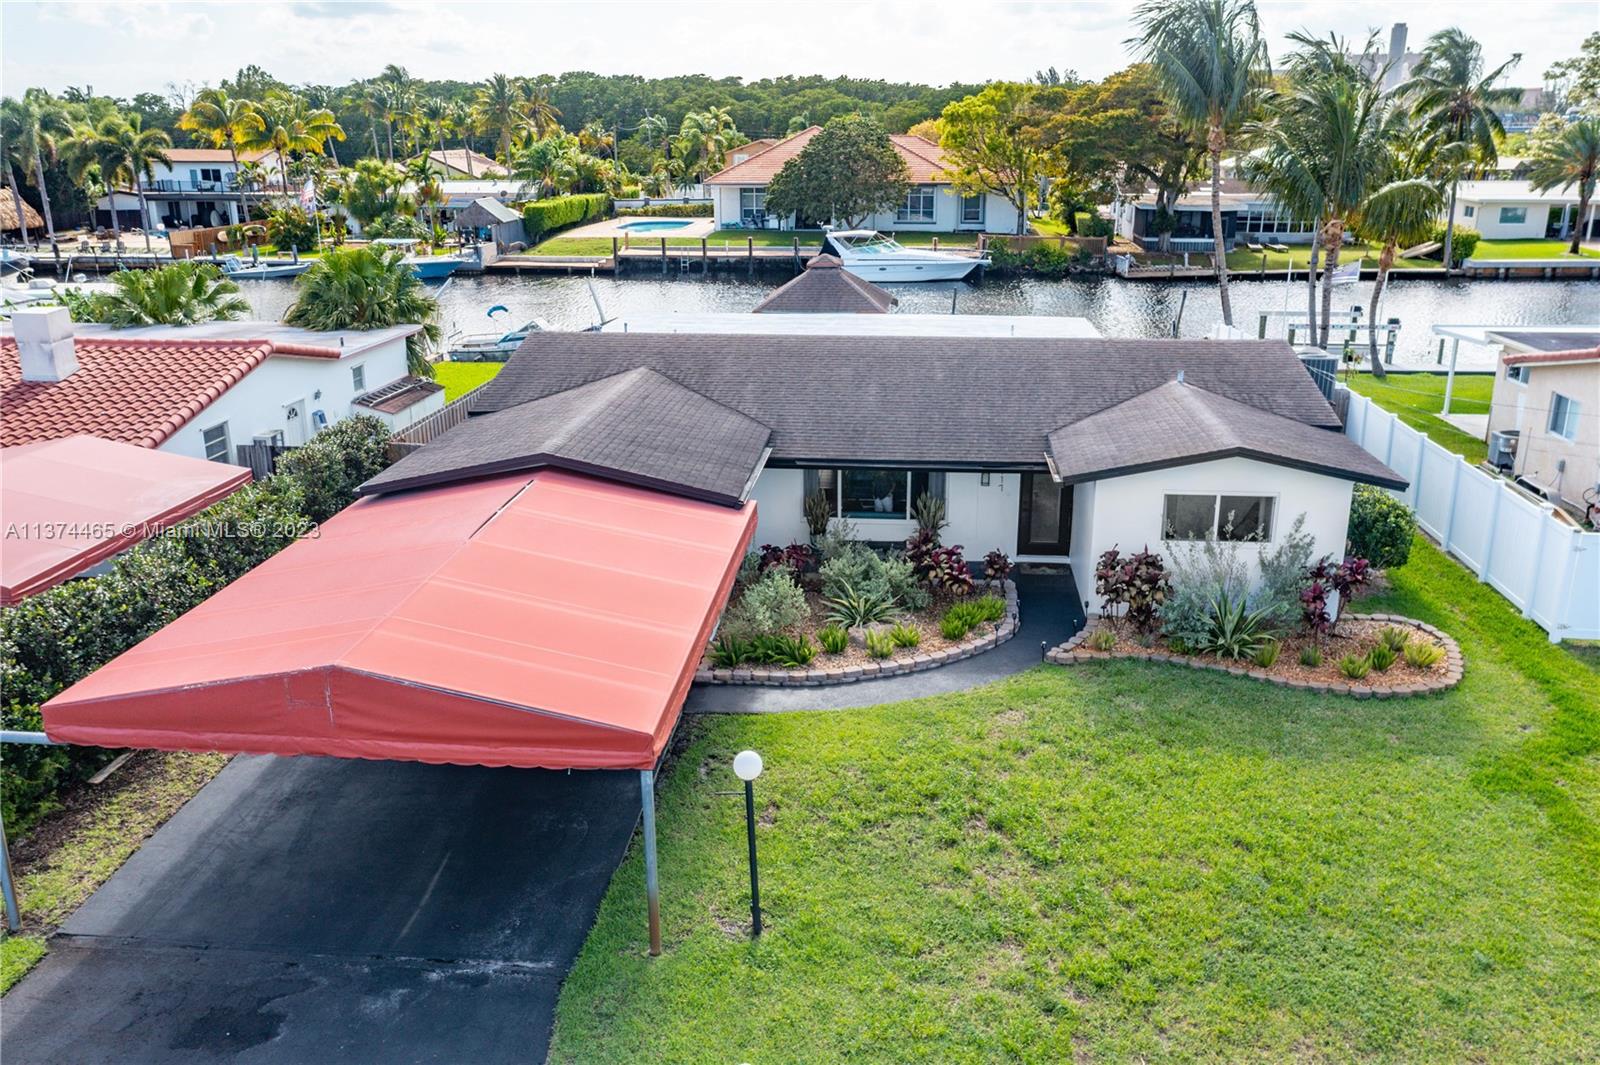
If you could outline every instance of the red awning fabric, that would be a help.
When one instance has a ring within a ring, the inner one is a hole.
[[[547,768],[652,768],[657,764],[756,525],[755,505],[734,509],[548,469],[362,500],[190,612],[44,705],[45,730],[53,740],[87,745],[332,756]]]
[[[249,469],[154,450],[130,444],[81,435],[0,449],[0,521],[5,533],[0,554],[0,604],[9,605],[66,580],[220,500],[250,480]]]

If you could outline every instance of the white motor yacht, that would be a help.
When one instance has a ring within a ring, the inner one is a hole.
[[[979,266],[989,264],[987,259],[957,253],[905,247],[893,239],[873,230],[847,230],[826,232],[823,251],[838,256],[845,270],[859,277],[876,282],[950,281],[963,279]]]

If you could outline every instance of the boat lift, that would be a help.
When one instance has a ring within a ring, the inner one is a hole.
[[[1362,322],[1363,310],[1359,305],[1352,305],[1348,311],[1332,311],[1330,317],[1329,337],[1342,333],[1346,344],[1355,345],[1359,339],[1366,339],[1375,333],[1381,336],[1384,364],[1392,363],[1401,322],[1398,317],[1390,317],[1381,324]],[[1294,345],[1300,331],[1313,332],[1302,310],[1259,311],[1258,320],[1258,339],[1269,339],[1269,321],[1285,320],[1288,344]]]

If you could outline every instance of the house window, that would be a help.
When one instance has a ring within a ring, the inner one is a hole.
[[[764,223],[765,217],[764,207],[765,197],[765,187],[747,187],[739,189],[740,205],[740,222],[744,225],[760,225]]]
[[[1527,207],[1501,207],[1499,214],[1499,223],[1505,225],[1525,224],[1527,220]]]
[[[229,461],[230,446],[228,426],[226,422],[203,430],[202,439],[206,460],[225,463]]]
[[[1272,538],[1275,498],[1268,496],[1193,494],[1168,494],[1164,500],[1163,539],[1171,541],[1195,541],[1211,539],[1228,542],[1267,542]]]
[[[364,365],[356,365],[351,367],[352,387],[357,396],[365,391]]]
[[[1548,428],[1550,433],[1572,441],[1576,438],[1580,409],[1580,405],[1577,401],[1559,393],[1552,393],[1552,398]]]
[[[1527,384],[1529,377],[1529,367],[1523,364],[1512,364],[1506,366],[1506,371],[1505,375],[1507,380],[1523,384]]]
[[[961,214],[960,219],[962,224],[974,224],[981,225],[984,221],[984,212],[985,196],[981,194],[963,196],[961,200]]]
[[[897,210],[896,221],[902,223],[932,223],[935,219],[935,185],[913,185],[908,191],[905,203]]]
[[[1475,206],[1471,205],[1465,205],[1463,209],[1463,216],[1466,218],[1473,218],[1475,215]]]
[[[926,492],[943,499],[945,489],[943,472],[877,468],[805,470],[805,498],[821,492],[829,501],[830,509],[835,516],[851,520],[910,520],[917,499]]]

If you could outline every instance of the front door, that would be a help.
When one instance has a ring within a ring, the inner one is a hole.
[[[1048,474],[1023,473],[1022,477],[1017,554],[1022,555],[1064,555],[1069,553],[1072,511],[1072,489],[1053,480]]]

